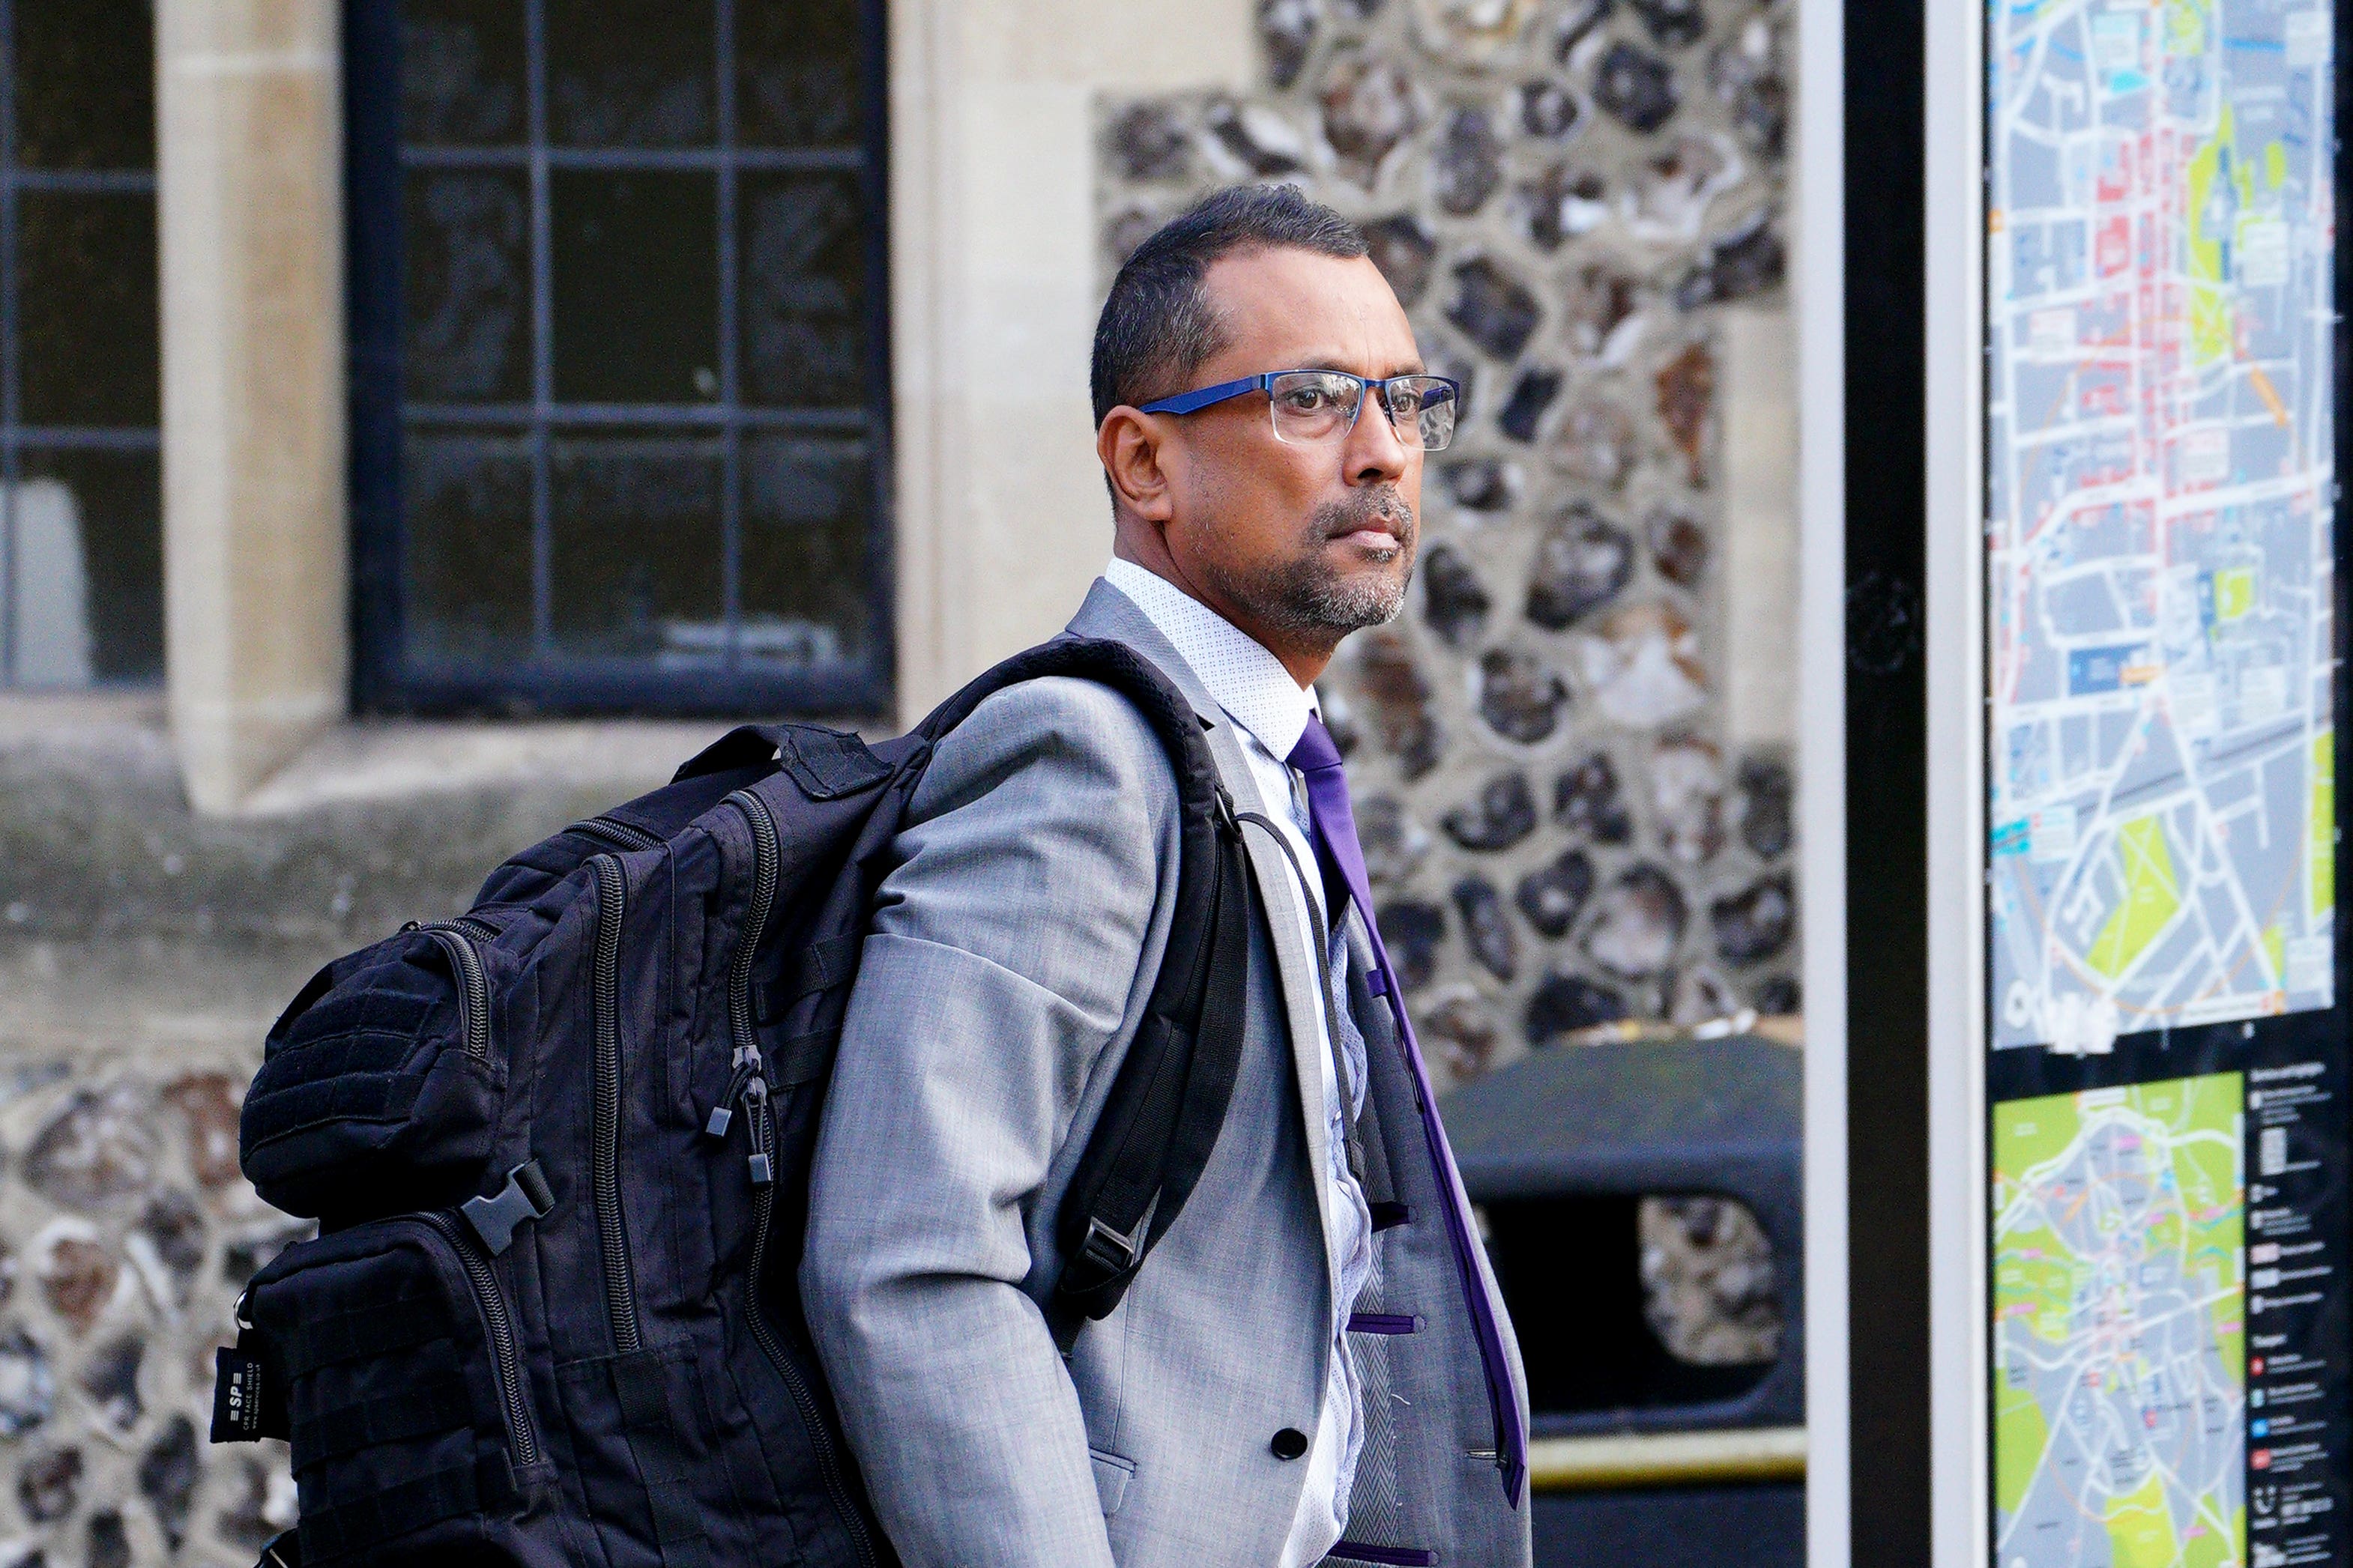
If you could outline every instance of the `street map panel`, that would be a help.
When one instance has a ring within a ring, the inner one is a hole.
[[[1998,1103],[1992,1109],[1995,1568],[2243,1568],[2248,1563],[2242,1075],[2233,1072]]]
[[[2333,999],[2333,244],[2331,6],[2313,0],[1989,0],[1987,366],[1990,990],[1994,1045],[2104,1052],[2118,1035],[2331,1006]]]

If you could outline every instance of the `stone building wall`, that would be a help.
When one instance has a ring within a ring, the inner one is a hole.
[[[1778,746],[1727,756],[1718,686],[1725,658],[1795,658],[1795,650],[1723,647],[1719,316],[1725,309],[1783,310],[1789,0],[1260,0],[1264,89],[1247,97],[1177,93],[1099,104],[1098,199],[1105,279],[1150,229],[1210,187],[1251,179],[1294,181],[1364,225],[1433,366],[1467,383],[1467,422],[1427,479],[1421,564],[1407,615],[1393,626],[1352,638],[1322,691],[1344,730],[1381,921],[1440,1070],[1460,1079],[1581,1029],[1619,1021],[1798,1012],[1791,764]]]
[[[1424,563],[1408,617],[1356,642],[1326,693],[1346,735],[1382,910],[1442,1074],[1466,1075],[1598,1021],[1796,1010],[1788,759],[1731,752],[1723,718],[1722,610],[1720,312],[1780,305],[1785,9],[1745,0],[1264,0],[1258,8],[1268,84],[1245,98],[1191,93],[1100,104],[1096,198],[1106,271],[1150,224],[1215,182],[1293,177],[1368,222],[1433,360],[1472,384],[1472,419],[1430,486]],[[303,1227],[260,1205],[235,1172],[235,1109],[271,1016],[318,963],[411,919],[461,908],[482,872],[514,847],[647,786],[701,742],[681,732],[599,726],[571,752],[519,754],[508,774],[469,776],[429,743],[370,758],[371,726],[353,727],[312,787],[235,821],[194,816],[159,716],[62,709],[28,721],[0,710],[0,1568],[242,1563],[292,1513],[283,1451],[206,1446],[212,1357],[242,1281]],[[1645,1214],[1643,1269],[1662,1335],[1696,1359],[1752,1360],[1776,1328],[1758,1315],[1761,1244],[1736,1214],[1680,1199]]]

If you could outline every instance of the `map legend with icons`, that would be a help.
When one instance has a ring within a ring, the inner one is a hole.
[[[1990,965],[1993,1044],[2103,1052],[2121,1035],[2327,1008],[2334,1004],[2335,122],[2331,6],[2310,0],[1992,0],[1988,15],[1987,539]]]

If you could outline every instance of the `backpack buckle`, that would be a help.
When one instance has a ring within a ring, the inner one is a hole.
[[[522,1225],[545,1217],[554,1208],[553,1194],[535,1158],[512,1169],[501,1192],[491,1196],[477,1196],[460,1205],[460,1212],[486,1249],[494,1257],[510,1248],[515,1230]]]
[[[1080,1248],[1080,1257],[1113,1278],[1126,1274],[1134,1268],[1141,1255],[1141,1238],[1151,1214],[1148,1207],[1145,1215],[1138,1221],[1132,1232],[1123,1235],[1107,1225],[1099,1217],[1090,1217],[1088,1232]]]

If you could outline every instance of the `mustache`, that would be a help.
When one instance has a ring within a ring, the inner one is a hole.
[[[1323,539],[1333,539],[1361,530],[1375,529],[1388,532],[1401,542],[1409,542],[1415,535],[1416,521],[1414,510],[1394,485],[1383,484],[1341,501],[1329,502],[1316,510],[1314,521]]]

